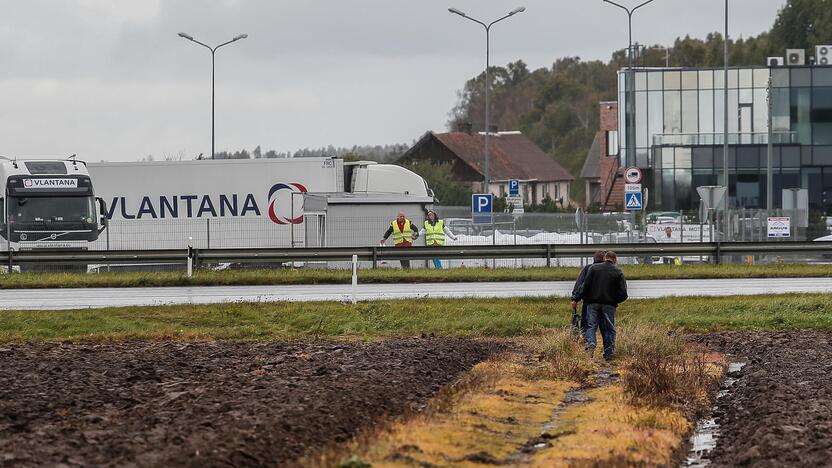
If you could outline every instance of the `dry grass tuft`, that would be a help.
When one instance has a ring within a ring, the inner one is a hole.
[[[708,405],[712,391],[719,381],[722,372],[715,372],[715,367],[721,366],[703,350],[689,347],[682,336],[666,327],[643,324],[622,328],[620,335],[622,339],[618,352],[622,359],[621,367],[621,383],[625,393],[634,404],[680,408],[687,412],[697,413]]]
[[[529,378],[542,378],[568,380],[586,384],[590,376],[597,370],[597,366],[584,350],[582,340],[578,337],[568,328],[558,328],[546,330],[534,336],[523,337],[519,341],[545,366],[530,366],[525,371],[533,374]]]

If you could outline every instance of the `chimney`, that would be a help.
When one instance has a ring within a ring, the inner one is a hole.
[[[473,134],[473,124],[470,122],[461,122],[457,124],[457,131],[462,133]]]

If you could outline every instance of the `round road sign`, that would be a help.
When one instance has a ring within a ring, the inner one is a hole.
[[[625,170],[624,174],[625,182],[631,184],[637,184],[641,182],[643,177],[643,174],[640,168],[636,167],[630,167]]]

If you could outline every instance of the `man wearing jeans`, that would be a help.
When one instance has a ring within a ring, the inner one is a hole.
[[[578,291],[577,298],[583,300],[587,305],[587,322],[584,336],[587,351],[592,354],[597,344],[596,331],[600,326],[604,349],[604,358],[609,361],[614,356],[616,332],[615,327],[615,315],[617,306],[628,298],[626,281],[623,273],[617,266],[617,255],[611,251],[607,251],[604,258],[604,263],[596,264],[589,269],[583,284]]]

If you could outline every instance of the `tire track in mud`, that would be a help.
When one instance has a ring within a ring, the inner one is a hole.
[[[812,330],[796,330],[779,332],[732,332],[696,336],[691,339],[722,352],[728,353],[747,363],[737,375],[738,379],[732,386],[731,392],[718,400],[714,416],[720,428],[716,446],[708,457],[712,467],[733,466],[832,466],[832,356],[832,333]]]

